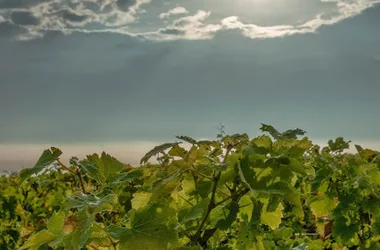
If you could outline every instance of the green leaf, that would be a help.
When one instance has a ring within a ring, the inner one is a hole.
[[[285,239],[289,239],[293,236],[293,232],[292,228],[284,227],[280,228],[279,228],[274,231],[275,236],[278,238]]]
[[[274,128],[274,127],[270,125],[262,124],[262,127],[259,129],[264,132],[268,132],[274,139],[277,139],[281,137],[281,133]]]
[[[268,205],[266,211],[269,212],[274,212],[276,211],[278,206],[282,200],[283,199],[282,196],[278,195],[272,195],[269,200]]]
[[[178,238],[175,228],[177,226],[173,223],[175,220],[175,211],[170,208],[162,206],[153,205],[139,210],[131,210],[129,214],[130,222],[130,227],[123,234],[120,240],[120,249],[127,250],[165,249],[168,249],[168,243],[176,245]]]
[[[169,156],[184,158],[186,155],[187,151],[183,148],[181,147],[177,144],[173,146],[168,153]]]
[[[380,154],[379,152],[369,149],[364,149],[360,146],[359,145],[355,145],[356,148],[358,152],[361,157],[369,162],[371,162],[376,156]]]
[[[206,210],[209,202],[209,199],[205,199],[203,200],[194,206],[188,209],[184,209],[179,211],[179,213],[178,217],[180,222],[182,223],[186,223],[186,222],[195,220],[201,218]]]
[[[82,229],[81,230],[80,244],[80,248],[82,248],[85,246],[86,246],[88,240],[92,232],[92,230],[93,224],[95,220],[95,216],[93,213],[86,221]]]
[[[248,222],[247,216],[245,214],[242,216],[243,221],[239,223],[237,236],[237,240],[235,242],[234,248],[232,249],[241,250],[265,250],[262,239],[258,239],[254,236],[258,234],[254,231],[253,231],[251,226]]]
[[[140,164],[144,164],[152,157],[158,154],[159,153],[161,153],[170,148],[180,143],[166,143],[155,147],[147,153],[142,158],[140,161]]]
[[[48,231],[54,234],[54,235],[58,235],[62,232],[64,224],[65,214],[65,212],[63,211],[59,211],[55,213],[54,213],[47,223],[47,227]]]
[[[107,228],[108,235],[109,234],[113,239],[118,240],[122,239],[123,235],[127,233],[128,233],[128,229],[125,228],[118,225],[113,225],[115,224],[111,225]]]
[[[197,186],[198,187],[191,192],[190,191],[190,195],[198,195],[202,198],[204,199],[205,198],[211,193],[213,183],[214,182],[206,180],[208,181],[199,181],[197,185]]]
[[[273,230],[278,228],[281,222],[282,216],[283,218],[283,214],[282,212],[284,208],[282,205],[283,204],[279,204],[274,212],[268,212],[267,209],[269,200],[268,202],[267,199],[264,203],[263,210],[261,213],[261,219],[262,223],[267,225]]]
[[[314,200],[310,202],[310,206],[313,213],[317,218],[328,216],[330,216],[332,212],[335,208],[337,204],[337,203],[333,201],[333,200],[326,196],[322,196],[324,197],[314,199]]]
[[[143,170],[139,168],[135,168],[125,173],[121,173],[119,179],[119,181],[125,182],[129,182],[130,183],[135,180],[143,177]]]
[[[328,143],[330,149],[334,152],[341,152],[346,149],[349,149],[349,144],[351,141],[346,142],[342,137],[339,137],[334,140],[336,141],[329,140]]]
[[[137,209],[145,207],[148,203],[152,195],[152,193],[140,191],[133,194],[133,198],[131,202],[132,203],[132,207],[133,209]]]
[[[197,144],[197,141],[194,139],[190,137],[186,136],[176,136],[176,138],[182,140],[191,144]]]
[[[57,236],[45,229],[43,230],[38,232],[30,237],[26,242],[19,250],[25,249],[34,250],[38,250],[38,248],[42,245],[50,242],[54,240],[56,237]]]
[[[344,245],[348,244],[350,241],[359,239],[358,238],[357,233],[359,232],[360,228],[360,224],[356,222],[354,218],[351,218],[355,216],[350,210],[350,204],[348,204],[344,201],[345,202],[341,202],[338,206],[333,212],[334,221],[332,235],[337,241],[338,242]]]
[[[274,139],[278,139],[282,138],[287,139],[297,139],[297,136],[302,135],[303,135],[306,133],[305,131],[298,128],[296,129],[291,129],[281,133],[272,126],[270,125],[262,124],[262,126],[260,129],[264,132],[268,132]]]
[[[293,172],[303,175],[305,175],[308,173],[305,170],[304,166],[299,162],[300,161],[294,158],[290,158],[290,162],[288,166]]]
[[[229,211],[229,212],[226,218],[224,219],[219,220],[216,225],[216,228],[223,230],[226,230],[230,228],[232,224],[236,221],[237,215],[239,211],[239,204],[234,202],[229,203],[226,207]]]
[[[81,210],[86,209],[88,213],[93,214],[100,213],[98,212],[105,211],[112,211],[114,208],[114,204],[115,206],[118,202],[118,197],[114,194],[110,194],[102,198],[92,194],[85,194],[81,193],[77,195],[73,195],[68,198],[66,202],[65,207],[69,209],[72,208],[77,208]]]
[[[97,154],[89,155],[87,156],[87,160],[80,162],[80,166],[81,170],[85,173],[91,178],[95,179],[97,181],[101,184],[105,184],[105,183],[114,181],[118,178],[120,173],[124,168],[125,165],[119,161],[115,158],[103,152],[100,158]]]
[[[256,194],[256,191],[254,185],[256,182],[254,178],[255,176],[255,174],[251,168],[250,169],[248,157],[246,156],[241,160],[240,164],[237,164],[239,177],[241,181],[246,187],[250,189],[253,194]]]
[[[49,149],[44,151],[37,162],[33,168],[29,168],[21,170],[19,175],[20,177],[20,185],[28,178],[32,175],[41,172],[45,167],[49,166],[57,160],[58,160],[62,153],[58,148],[52,147]]]
[[[301,136],[306,134],[307,133],[303,130],[298,128],[294,129],[291,129],[284,132],[283,132],[281,136],[284,138],[289,139],[297,139],[297,136]]]
[[[263,190],[259,190],[263,193],[279,195],[281,196],[287,201],[294,205],[294,210],[293,212],[298,215],[302,215],[303,213],[301,201],[300,193],[293,189],[288,182],[283,181],[279,181],[270,185],[266,188]]]
[[[168,177],[158,179],[153,183],[150,191],[152,192],[152,196],[150,200],[150,202],[160,202],[162,198],[169,195],[169,194],[174,191],[178,185],[179,187],[179,172],[174,172],[167,176]]]
[[[74,231],[65,237],[64,237],[63,241],[64,247],[65,250],[80,250],[79,245],[80,247],[81,230],[74,230]]]

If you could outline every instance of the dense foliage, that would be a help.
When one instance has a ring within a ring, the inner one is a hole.
[[[198,141],[186,136],[177,137],[178,141],[157,146],[142,158],[141,167],[133,168],[120,162],[106,153],[90,155],[84,160],[72,158],[68,166],[60,161],[61,151],[56,148],[46,149],[34,167],[0,179],[0,249],[150,249],[300,249],[380,249],[380,157],[378,152],[356,146],[358,153],[354,154],[345,153],[350,144],[341,138],[329,141],[327,147],[321,148],[310,141],[299,128],[281,133],[269,125],[263,125],[261,129],[268,134],[250,138],[245,134],[225,135],[222,130],[215,141]],[[156,155],[158,163],[153,164],[148,161]]]

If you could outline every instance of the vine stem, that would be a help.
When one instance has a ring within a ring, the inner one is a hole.
[[[57,160],[57,161],[61,167],[73,174],[76,175],[76,172],[72,170],[69,168],[58,159]]]
[[[114,242],[110,235],[109,236],[107,232],[107,235],[114,249],[114,250],[118,250],[117,249],[116,245],[117,247],[117,243]]]
[[[212,190],[210,202],[207,209],[197,230],[195,234],[192,238],[193,243],[194,242],[198,242],[201,236],[203,228],[211,212],[216,206],[215,201],[215,197],[219,180],[220,180],[221,175],[222,171],[218,171],[216,175],[214,173],[213,182],[213,188]],[[240,141],[240,142],[234,145],[228,145],[227,148],[223,161],[223,163],[226,163],[228,156],[233,148],[234,147],[241,143],[243,141]]]
[[[81,186],[83,193],[87,194],[85,193],[87,193],[85,189],[83,181],[80,170],[77,170],[77,175],[79,178]]]
[[[78,168],[77,171],[73,171],[73,170],[69,168],[58,159],[57,160],[58,164],[64,169],[68,171],[74,175],[76,175],[79,179],[81,188],[83,192],[84,193],[86,194],[87,193],[84,187],[84,185],[80,170]]]
[[[220,170],[215,177],[214,179],[214,183],[213,188],[211,195],[211,199],[205,214],[204,215],[200,224],[197,231],[193,237],[192,236],[193,241],[197,242],[199,239],[201,235],[203,227],[205,224],[211,211],[215,208],[215,196],[217,185],[219,181],[221,174]]]

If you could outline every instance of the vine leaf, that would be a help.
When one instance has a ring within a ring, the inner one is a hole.
[[[81,228],[80,246],[81,250],[87,243],[87,242],[91,235],[94,222],[95,222],[95,215],[93,214],[89,216],[89,217],[86,221],[82,229]]]
[[[359,145],[355,145],[356,148],[360,156],[365,159],[369,162],[370,162],[378,155],[380,155],[380,153],[370,149],[364,149],[360,146]]]
[[[282,133],[281,133],[272,126],[271,125],[263,124],[262,123],[262,127],[259,129],[263,131],[263,132],[267,132],[275,139],[297,139],[297,136],[301,136],[307,133],[303,130],[298,128],[288,130]]]
[[[32,175],[41,172],[45,167],[49,166],[57,160],[58,160],[62,153],[60,149],[53,147],[49,149],[44,151],[37,162],[33,168],[29,168],[21,170],[20,173],[20,185],[28,178]]]
[[[273,230],[278,228],[281,222],[281,220],[283,216],[283,212],[282,212],[284,208],[281,203],[279,204],[275,210],[276,211],[270,212],[268,212],[268,202],[270,201],[265,201],[264,204],[263,210],[261,214],[261,219],[262,223],[267,225]]]
[[[87,160],[81,161],[79,166],[82,171],[87,174],[90,178],[94,179],[101,184],[106,184],[104,183],[115,181],[119,176],[121,171],[124,169],[125,165],[119,161],[115,158],[103,152],[100,158],[97,154],[89,155],[87,156]]]
[[[130,183],[137,179],[139,179],[143,177],[143,173],[142,169],[138,168],[135,168],[125,173],[121,173],[119,179],[119,181],[125,182],[129,182]]]
[[[147,153],[142,158],[140,161],[140,164],[144,164],[152,157],[158,154],[159,153],[161,153],[170,148],[180,143],[166,143],[155,147]]]
[[[224,219],[219,220],[216,225],[216,228],[223,230],[226,230],[230,228],[231,226],[236,220],[239,210],[239,204],[235,202],[231,202],[231,203],[226,206],[226,207],[229,211],[229,212],[226,218]]]
[[[330,140],[328,141],[328,145],[330,149],[334,152],[341,152],[346,149],[349,149],[349,143],[352,141],[347,141],[347,142],[341,137],[339,137],[334,140],[336,141]]]
[[[197,141],[194,139],[188,136],[176,136],[176,138],[182,140],[191,144],[197,144]]]
[[[186,156],[187,151],[183,148],[181,147],[177,144],[175,145],[174,145],[168,153],[169,156],[171,156],[183,158]]]
[[[45,229],[44,229],[31,236],[27,241],[19,250],[27,249],[31,250],[35,250],[39,249],[39,247],[54,240],[57,237],[54,234]]]
[[[120,228],[113,228],[118,230],[112,234],[121,236],[120,239],[120,249],[127,250],[166,249],[168,249],[168,243],[175,245],[178,240],[178,236],[174,228],[175,215],[175,211],[171,208],[160,205],[153,205],[136,210],[133,209],[129,212],[130,226],[124,230]]]
[[[88,216],[88,212],[90,214],[94,214],[98,213],[102,211],[111,211],[114,209],[114,205],[118,204],[118,199],[116,195],[114,194],[110,194],[102,198],[99,198],[98,196],[91,194],[86,194],[80,193],[80,194],[69,197],[65,205],[67,209],[76,208],[83,211],[87,210],[87,212],[84,216]]]
[[[63,211],[59,211],[55,213],[54,213],[47,223],[47,227],[48,231],[54,234],[54,235],[58,235],[62,232],[64,224],[65,214],[65,212]]]
[[[270,125],[264,124],[260,124],[263,126],[259,129],[264,132],[268,132],[274,139],[277,139],[281,137],[281,133],[272,126]]]

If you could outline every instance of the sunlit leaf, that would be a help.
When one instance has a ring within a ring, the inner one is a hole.
[[[47,227],[48,231],[56,235],[58,235],[62,232],[64,224],[65,214],[65,212],[63,211],[59,211],[55,213],[50,218],[47,223]]]
[[[26,242],[19,250],[25,249],[34,250],[38,250],[39,247],[44,244],[53,241],[56,237],[57,236],[47,230],[42,230],[38,232],[30,237]]]

